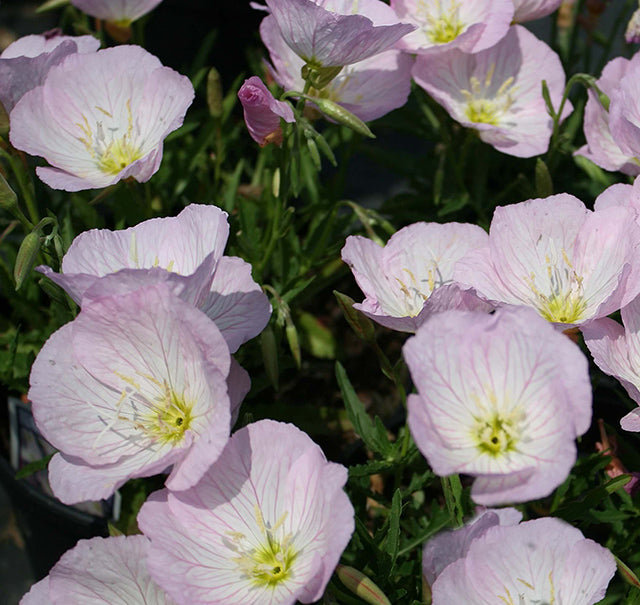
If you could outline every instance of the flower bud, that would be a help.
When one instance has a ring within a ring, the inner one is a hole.
[[[16,291],[19,290],[34,266],[40,249],[40,236],[38,231],[33,231],[26,236],[21,245],[18,251],[14,268],[14,278],[16,285]]]
[[[338,565],[336,572],[342,583],[352,592],[364,601],[372,605],[392,605],[387,597],[377,585],[368,577],[356,569],[348,566]]]
[[[312,97],[306,97],[312,101],[325,116],[337,122],[350,128],[358,133],[371,138],[375,138],[375,136],[363,121],[340,105],[328,99],[323,99]]]
[[[261,80],[256,75],[245,81],[237,94],[242,104],[244,111],[244,118],[251,137],[261,146],[273,143],[280,146],[283,140],[282,130],[280,124],[280,117],[290,124],[296,120],[291,107],[288,103],[276,100]]]

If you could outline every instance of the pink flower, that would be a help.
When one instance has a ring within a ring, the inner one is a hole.
[[[514,16],[514,4],[512,0],[391,0],[391,5],[400,19],[415,24],[417,29],[403,38],[398,46],[411,53],[439,53],[446,50],[457,49],[467,53],[476,53],[491,47],[504,37]]]
[[[154,9],[163,0],[70,0],[72,4],[87,14],[96,18],[123,25],[128,25]]]
[[[408,24],[402,24],[391,9],[379,0],[265,0],[285,42],[307,64],[316,68],[322,67],[341,66],[356,63],[391,48],[398,40],[416,28]],[[360,15],[359,4],[367,7],[367,16]]]
[[[319,91],[312,88],[310,94],[334,101],[364,121],[374,120],[405,104],[411,90],[411,69],[414,59],[406,53],[393,49],[379,53],[372,57],[344,67],[337,76]],[[260,24],[260,33],[263,41],[269,52],[273,67],[273,75],[278,84],[286,90],[300,91],[304,89],[304,81],[301,75],[301,70],[305,63],[286,43],[273,16],[267,16]],[[369,4],[359,5],[364,16],[368,16],[367,10]]]
[[[564,603],[574,605],[592,605],[604,598],[607,587],[616,569],[615,559],[609,550],[584,537],[581,532],[560,519],[543,518],[509,526],[494,526],[473,541],[464,557],[446,567],[436,580],[432,588],[434,605],[459,605],[463,603]]]
[[[192,306],[173,295],[166,285],[158,284],[117,296],[108,296],[84,305],[76,319],[53,334],[45,344],[33,364],[29,394],[37,426],[48,441],[60,451],[49,463],[49,478],[54,494],[66,504],[106,498],[130,478],[155,475],[174,465],[166,484],[177,491],[195,484],[221,452],[229,437],[231,417],[229,391],[242,396],[248,391],[246,374],[243,387],[226,383],[238,379],[237,373],[230,373],[230,354],[225,341],[213,322]]]
[[[37,175],[53,188],[71,191],[106,187],[129,177],[145,183],[158,169],[162,159],[162,144],[165,137],[181,125],[186,111],[193,99],[194,91],[189,79],[162,65],[158,59],[138,46],[121,46],[87,54],[73,54],[51,69],[44,84],[25,94],[11,113],[11,141],[14,146],[32,155],[44,157],[53,167],[37,167]]]
[[[64,554],[52,569],[48,576],[33,586],[27,595],[20,601],[20,605],[174,605],[174,601],[165,593],[149,575],[147,568],[147,555],[150,544],[148,539],[141,535],[104,538],[98,537],[88,540],[80,540],[75,547]]]
[[[441,532],[427,542],[423,550],[422,567],[424,577],[428,584],[432,585],[441,572],[450,564],[466,556],[473,541],[484,534],[492,527],[517,525],[522,519],[522,514],[514,508],[506,508],[502,509],[489,509],[481,513],[466,525],[458,529]]]
[[[90,35],[75,37],[61,35],[60,30],[53,30],[43,35],[30,35],[19,39],[8,46],[0,56],[0,101],[7,112],[11,111],[19,100],[29,91],[43,83],[50,69],[59,63],[70,54],[79,53],[94,53],[100,46],[100,41]]]
[[[139,512],[138,525],[151,540],[149,563],[150,573],[180,605],[292,605],[297,602],[312,603],[320,598],[354,530],[354,511],[343,489],[347,476],[347,468],[327,461],[321,449],[304,433],[292,425],[263,420],[245,427],[234,434],[222,454],[196,486],[186,492],[176,493],[165,490],[152,494]]]
[[[582,155],[600,167],[610,171],[620,171],[629,175],[635,175],[640,174],[640,161],[632,154],[624,152],[614,137],[610,128],[610,113],[602,104],[595,91],[590,88],[588,92],[588,99],[585,110],[584,123],[584,132],[587,144],[576,151],[575,155]],[[611,99],[620,84],[621,79],[626,75],[630,64],[629,59],[618,57],[607,63],[600,78],[596,82],[598,88]]]
[[[251,275],[251,266],[240,258],[223,255],[229,232],[227,214],[214,206],[191,204],[176,217],[151,219],[129,229],[115,231],[94,229],[81,234],[75,239],[62,260],[62,274],[54,273],[49,267],[37,267],[41,272],[67,291],[78,304],[82,303],[84,297],[99,298],[107,294],[122,293],[146,284],[167,280],[180,297],[201,309],[214,321],[226,340],[231,352],[235,352],[240,345],[259,334],[270,320],[271,308],[267,298]],[[100,279],[111,275],[108,280]]]
[[[496,208],[490,228],[488,246],[472,251],[459,261],[454,272],[454,280],[474,289],[490,301],[533,307],[541,316],[563,328],[581,326],[594,319],[608,315],[628,303],[640,293],[640,277],[635,261],[640,243],[640,233],[631,210],[621,207],[590,211],[576,198],[565,193]]]
[[[246,80],[238,92],[238,97],[243,105],[245,122],[252,138],[262,147],[270,143],[282,146],[283,135],[280,123],[281,118],[292,124],[295,120],[292,108],[288,103],[276,100],[259,77],[254,76]]]
[[[488,506],[531,500],[547,496],[566,479],[576,458],[575,438],[588,430],[591,419],[591,388],[587,359],[576,345],[529,309],[503,306],[492,315],[474,312],[447,311],[429,319],[404,346],[403,353],[418,393],[408,398],[408,423],[416,444],[438,476],[460,473],[476,477],[471,492],[474,502]]]
[[[430,223],[416,223],[400,230],[392,236],[384,247],[362,236],[349,236],[342,251],[342,259],[350,266],[359,285],[366,297],[363,303],[354,306],[379,324],[399,331],[414,332],[434,313],[453,308],[473,309],[490,307],[477,298],[473,292],[464,290],[452,283],[454,266],[468,251],[486,244],[488,234],[481,228],[470,224],[450,223],[446,224]]]
[[[610,318],[603,318],[589,324],[583,328],[585,342],[599,368],[605,373],[618,379],[632,399],[640,406],[640,299],[637,298],[628,305],[622,308],[621,313],[623,326]],[[637,407],[621,419],[621,426],[625,431],[640,432],[640,407]]]
[[[559,8],[563,1],[564,0],[513,0],[515,8],[514,21],[520,23],[537,19],[550,14]]]
[[[565,76],[559,57],[545,44],[523,27],[517,25],[510,28],[506,36],[489,49],[472,54],[455,49],[437,54],[418,55],[413,71],[413,76],[417,84],[423,88],[448,111],[451,117],[466,127],[477,130],[481,139],[503,153],[520,157],[531,157],[547,151],[552,131],[552,120],[548,114],[542,92],[542,80],[546,80],[554,107],[558,108],[565,88]],[[573,110],[568,104],[563,118]]]
[[[633,158],[637,163],[640,156],[640,87],[640,53],[636,53],[626,66],[626,72],[621,75],[617,86],[612,90],[610,95],[609,122],[612,138],[624,154]]]

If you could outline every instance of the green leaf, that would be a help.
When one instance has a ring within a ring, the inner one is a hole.
[[[399,551],[400,539],[400,519],[402,512],[402,494],[400,489],[397,489],[393,496],[388,519],[388,529],[385,542],[385,552],[390,556],[391,566],[390,564],[389,577],[393,572]]]
[[[353,426],[355,431],[363,440],[366,446],[373,451],[385,457],[386,457],[392,452],[392,445],[387,438],[384,426],[378,419],[375,425],[366,411],[364,406],[357,396],[344,368],[339,362],[336,362],[335,373],[341,392],[347,413],[347,415]]]
[[[24,466],[18,471],[16,473],[15,478],[19,480],[30,476],[33,474],[38,472],[47,468],[49,462],[54,454],[51,454],[41,459],[33,462],[32,462]]]
[[[319,321],[316,317],[311,314],[303,311],[299,316],[298,321],[302,343],[310,352],[314,356],[321,359],[334,359],[336,355],[336,342],[334,337],[330,330]]]

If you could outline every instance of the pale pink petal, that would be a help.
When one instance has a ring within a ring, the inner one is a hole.
[[[72,4],[84,12],[96,18],[114,22],[121,22],[127,24],[143,16],[155,8],[163,0],[70,0]]]

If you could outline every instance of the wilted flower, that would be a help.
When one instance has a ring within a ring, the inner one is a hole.
[[[467,127],[477,130],[481,139],[504,153],[520,157],[530,157],[544,153],[548,147],[554,124],[548,113],[542,93],[542,80],[546,80],[552,102],[557,109],[565,88],[565,75],[559,58],[556,53],[522,26],[511,26],[505,37],[491,48],[471,55],[456,49],[440,53],[418,56],[413,71],[414,80],[442,105],[456,121]],[[572,109],[570,104],[565,104],[564,118]]]
[[[587,144],[576,151],[575,155],[582,155],[605,170],[620,171],[629,175],[635,175],[640,174],[640,160],[622,150],[614,137],[610,128],[610,118],[609,109],[604,107],[596,91],[589,87],[584,119],[584,132]],[[618,57],[608,62],[596,84],[600,91],[611,99],[618,87],[622,78],[626,75],[630,64],[629,60],[623,57]]]
[[[163,0],[70,0],[72,4],[90,16],[125,26],[136,20],[154,9]]]
[[[415,24],[417,29],[403,38],[398,45],[405,50],[414,53],[437,53],[455,48],[468,53],[475,53],[493,46],[505,35],[514,16],[514,2],[510,0],[391,0],[391,5],[400,19]]]
[[[322,98],[327,98],[337,103],[364,121],[374,120],[405,104],[411,89],[411,69],[414,59],[409,55],[398,50],[387,50],[372,57],[344,67],[339,74],[320,90],[311,89],[308,94]],[[302,91],[305,86],[301,71],[305,63],[286,43],[273,17],[268,15],[262,22],[260,26],[261,37],[270,54],[273,67],[273,75],[278,84],[286,90]],[[369,3],[360,6],[363,16],[368,16]]]
[[[559,8],[563,1],[564,0],[512,0],[515,7],[514,21],[520,23],[537,19],[550,14]]]
[[[364,302],[353,306],[380,324],[399,331],[414,332],[433,313],[453,308],[473,309],[480,308],[492,309],[476,297],[474,292],[462,289],[452,282],[455,263],[469,251],[486,245],[488,238],[484,230],[476,225],[455,223],[416,223],[400,230],[392,236],[384,247],[364,237],[358,236],[349,236],[342,251],[342,258],[351,268],[359,286],[366,296]]]
[[[592,212],[578,199],[568,194],[559,194],[543,199],[536,199],[496,208],[490,228],[488,246],[470,252],[457,263],[453,278],[469,287],[474,287],[479,294],[492,301],[533,307],[544,318],[563,327],[580,326],[591,320],[608,315],[634,299],[640,292],[640,276],[635,262],[640,238],[633,211],[623,207],[609,208]]]
[[[265,0],[286,44],[306,63],[313,68],[338,67],[358,62],[391,48],[401,38],[415,28],[411,25],[401,23],[389,6],[378,0]],[[367,16],[360,15],[359,4],[367,5]]]
[[[50,70],[44,84],[25,94],[11,113],[11,141],[14,146],[32,155],[44,157],[53,167],[37,167],[37,175],[51,187],[71,191],[105,187],[130,177],[142,182],[148,181],[161,165],[163,138],[181,125],[186,111],[193,99],[194,91],[189,79],[162,65],[157,58],[138,46],[120,46],[88,54],[73,54]]]
[[[51,570],[48,576],[33,586],[27,595],[20,601],[20,605],[174,605],[174,601],[167,595],[149,575],[147,567],[148,538],[140,535],[104,538],[98,537],[88,540],[80,540],[75,547],[64,554]]]
[[[585,342],[599,368],[605,373],[618,379],[632,399],[640,406],[640,303],[640,298],[637,298],[628,305],[622,308],[621,313],[624,328],[617,322],[608,318],[603,318],[589,324],[583,328]],[[640,407],[638,407],[622,418],[621,427],[627,431],[640,432]]]
[[[591,388],[587,359],[576,345],[529,309],[503,306],[492,315],[474,312],[448,311],[430,318],[404,346],[403,353],[418,393],[408,397],[408,422],[416,444],[438,476],[460,473],[476,477],[470,493],[474,501],[487,506],[532,500],[547,496],[566,479],[576,458],[575,438],[588,430],[591,418]]]
[[[321,449],[304,433],[292,425],[264,420],[247,426],[234,434],[222,454],[197,485],[188,491],[177,493],[164,490],[151,495],[139,513],[138,523],[144,534],[151,538],[149,569],[152,575],[178,603],[185,605],[292,605],[297,602],[312,603],[320,598],[354,529],[354,511],[343,489],[347,476],[346,468],[327,461]]]
[[[472,542],[465,556],[444,569],[433,585],[433,605],[459,605],[463,603],[558,603],[576,605],[593,605],[602,599],[616,568],[615,559],[609,550],[584,537],[579,530],[556,518],[542,518],[510,526],[494,526]]]
[[[151,219],[128,229],[115,231],[94,229],[80,234],[73,242],[62,261],[62,274],[57,274],[47,267],[38,267],[40,271],[67,291],[78,304],[82,303],[83,297],[98,298],[116,287],[111,293],[127,291],[136,285],[168,280],[179,287],[176,293],[205,312],[221,331],[231,351],[235,352],[240,345],[259,334],[270,320],[271,308],[267,298],[251,275],[251,265],[239,258],[223,255],[229,232],[227,214],[215,206],[191,204],[176,217]],[[107,283],[98,284],[99,279],[115,273]],[[170,275],[158,271],[148,274],[152,268],[166,269]]]
[[[290,123],[294,122],[295,118],[291,107],[288,103],[276,100],[259,77],[254,76],[246,80],[238,92],[238,97],[243,106],[245,122],[252,138],[261,146],[271,143],[281,146],[283,138],[282,129],[280,123],[281,118]]]
[[[128,294],[101,298],[83,306],[77,318],[53,334],[45,344],[33,364],[29,394],[37,426],[48,441],[59,450],[49,463],[49,479],[54,494],[65,503],[106,498],[130,478],[152,476],[174,465],[166,484],[173,489],[185,489],[195,484],[221,452],[229,437],[231,416],[228,391],[237,390],[226,382],[230,371],[230,354],[225,341],[213,322],[197,309],[173,295],[167,286],[161,284],[140,289]]]
[[[522,519],[522,514],[514,508],[506,508],[502,509],[487,509],[464,526],[458,529],[441,532],[427,542],[423,550],[422,565],[423,575],[428,584],[432,585],[441,572],[450,564],[466,556],[473,541],[484,534],[492,527],[503,525],[517,525]]]
[[[31,35],[20,38],[8,46],[0,56],[0,101],[7,112],[11,112],[17,102],[29,91],[43,83],[50,69],[59,63],[70,54],[79,53],[94,53],[100,46],[100,41],[90,35],[74,37],[61,35],[60,30],[54,30],[43,35]]]

